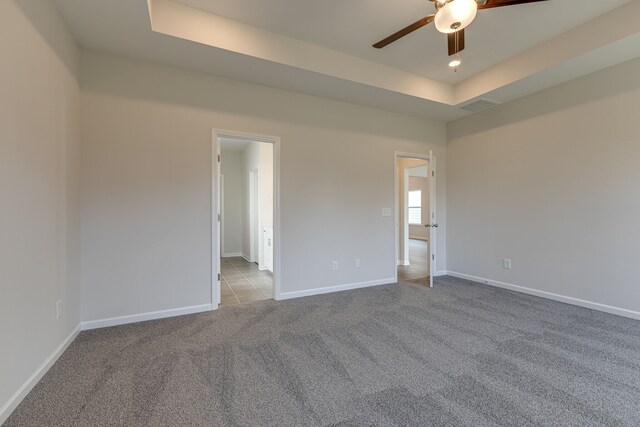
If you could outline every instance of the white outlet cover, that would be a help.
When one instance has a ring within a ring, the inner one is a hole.
[[[382,208],[382,216],[385,217],[390,217],[391,215],[391,208]]]

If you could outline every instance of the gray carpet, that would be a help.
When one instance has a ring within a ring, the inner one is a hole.
[[[212,312],[82,333],[6,422],[6,426],[253,426],[431,426],[625,425],[640,426],[640,322],[444,276],[436,281],[435,290],[408,284],[385,286],[279,302],[267,301],[241,306],[231,306]]]

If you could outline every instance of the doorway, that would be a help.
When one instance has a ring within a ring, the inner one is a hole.
[[[235,305],[279,297],[279,203],[278,183],[279,179],[279,138],[214,130],[212,144],[213,161],[212,174],[212,271],[212,303],[220,305]]]
[[[401,283],[405,282],[428,286],[433,286],[433,279],[435,268],[435,240],[437,227],[435,197],[435,157],[432,153],[425,155],[406,153],[395,153],[395,193],[396,215],[395,227],[396,245],[396,281]]]

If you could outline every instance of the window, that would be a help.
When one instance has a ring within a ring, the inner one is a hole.
[[[411,225],[422,225],[422,219],[421,198],[422,200],[421,190],[408,191],[408,223]]]

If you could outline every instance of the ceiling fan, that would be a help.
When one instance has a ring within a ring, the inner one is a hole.
[[[456,70],[461,62],[458,54],[465,48],[465,43],[464,30],[474,19],[478,10],[524,4],[545,1],[549,0],[428,0],[434,3],[436,9],[436,13],[427,16],[419,20],[373,45],[378,50],[428,24],[434,22],[438,31],[447,34],[448,40],[448,52],[449,56],[456,55],[448,65]]]

